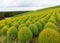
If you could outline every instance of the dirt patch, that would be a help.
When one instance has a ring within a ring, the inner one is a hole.
[[[38,37],[33,37],[32,42],[33,43],[37,43],[38,39]]]

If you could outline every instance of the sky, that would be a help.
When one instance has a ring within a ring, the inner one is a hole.
[[[36,8],[34,9],[47,7],[51,6],[60,5],[60,0],[0,0],[0,10],[11,10],[15,9],[16,10],[15,8],[22,10],[26,10],[27,8],[27,10],[32,9]]]

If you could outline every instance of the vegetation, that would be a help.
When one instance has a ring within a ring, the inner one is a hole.
[[[44,9],[33,11],[20,14],[7,18],[6,18],[2,20],[0,20],[0,42],[3,43],[60,43],[60,6],[58,7],[59,6],[55,7]],[[15,14],[14,12],[13,14]],[[5,14],[5,16],[6,16],[6,15]],[[37,38],[38,38],[38,39],[37,40]]]
[[[9,29],[8,28],[7,35],[7,43],[14,43],[15,39],[16,41],[17,35],[17,30],[14,26],[12,27]]]
[[[31,33],[33,32],[29,31],[31,30],[26,27],[22,27],[19,31],[18,34],[18,38],[19,42],[24,43],[28,43],[26,42],[30,43],[30,41],[32,41],[33,34]]]
[[[36,25],[32,24],[31,23],[29,27],[34,36],[37,36],[39,32],[38,29],[38,27]]]
[[[44,28],[50,28],[55,30],[58,31],[58,30],[57,26],[53,23],[52,22],[48,22],[45,26]]]
[[[39,35],[38,39],[38,43],[60,43],[60,36],[58,32],[53,29],[44,29]]]

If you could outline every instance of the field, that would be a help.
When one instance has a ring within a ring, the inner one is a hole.
[[[40,10],[28,12],[18,15],[16,15],[12,17],[6,18],[2,20],[0,20],[0,43],[60,43],[60,6],[58,7],[54,7]]]

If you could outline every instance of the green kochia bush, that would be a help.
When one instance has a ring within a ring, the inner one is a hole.
[[[33,23],[29,20],[26,21],[26,26],[28,26]]]
[[[42,25],[43,28],[45,24],[46,24],[44,20],[40,19],[42,20],[39,20],[39,23],[43,24]]]
[[[25,27],[23,27],[19,30],[18,34],[18,38],[19,42],[23,43],[27,43],[28,42],[29,43],[32,39],[33,35],[29,28]]]
[[[33,18],[31,17],[29,19],[31,22]]]
[[[29,27],[32,32],[34,36],[37,36],[39,32],[38,27],[34,24],[30,24],[30,26]]]
[[[35,22],[39,21],[39,18],[37,17],[31,22]]]
[[[7,30],[8,32],[9,26],[7,25],[5,26],[1,29],[1,35],[7,35]]]
[[[8,19],[7,20],[6,18],[5,25],[8,25],[10,28],[12,26],[12,22]]]
[[[52,22],[48,22],[45,26],[44,28],[50,28],[55,30],[58,31],[58,30],[57,26],[53,23]]]
[[[39,22],[42,23],[43,28],[46,23],[47,23],[49,18],[50,18],[51,14],[48,15],[48,13],[46,17],[45,15],[45,17],[40,19]]]
[[[44,29],[39,35],[38,39],[38,43],[60,43],[60,36],[58,32],[53,29]]]
[[[39,19],[45,22],[46,24],[49,18],[50,18],[51,14],[49,14],[43,18]]]
[[[18,28],[20,24],[16,22],[14,22],[13,25],[14,26],[18,29]]]
[[[5,24],[0,23],[0,29],[2,29],[5,25]]]
[[[17,37],[17,30],[13,25],[12,27],[8,29],[7,34],[7,43],[13,43]]]
[[[20,24],[22,24],[26,22],[22,19],[21,19],[17,22]]]
[[[21,28],[27,26],[25,24],[21,24],[22,25],[19,25],[18,30],[18,32]]]
[[[57,21],[60,23],[60,15],[59,12],[56,16]]]
[[[56,24],[56,21],[54,16],[51,16],[48,22],[52,22],[52,23]]]
[[[38,28],[39,32],[42,31],[42,24],[40,22],[36,22],[34,23]]]
[[[1,29],[6,25],[1,23],[0,23],[0,37],[1,35]]]

